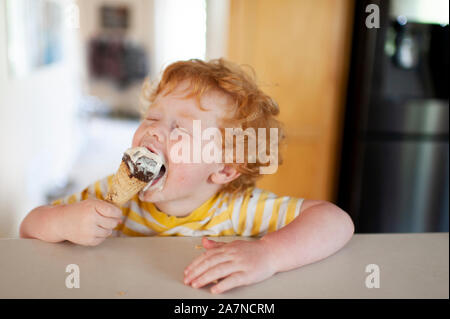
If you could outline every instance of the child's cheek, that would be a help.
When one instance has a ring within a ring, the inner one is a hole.
[[[141,124],[135,132],[132,141],[132,147],[137,147],[139,144],[142,138],[143,134],[145,131],[145,130],[142,124]]]
[[[205,174],[205,170],[201,168],[199,164],[176,164],[171,167],[171,174],[173,174],[173,183],[179,187],[188,188],[195,188],[202,182],[207,179],[207,176],[202,176]]]

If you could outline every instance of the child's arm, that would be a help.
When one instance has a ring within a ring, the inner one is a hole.
[[[77,244],[93,246],[99,244],[107,237],[111,234],[113,230],[121,220],[120,218],[122,214],[121,210],[115,206],[107,202],[95,199],[88,199],[77,203],[65,205],[47,206],[41,206],[34,209],[28,214],[22,222],[20,228],[20,237],[25,238],[35,238],[49,242],[58,242],[68,240]]]
[[[318,261],[331,255],[343,247],[352,237],[354,230],[353,223],[347,213],[331,203],[320,201],[305,200],[302,205],[300,214],[291,223],[279,230],[268,234],[259,240],[255,241],[236,241],[226,244],[203,239],[203,244],[207,251],[192,262],[185,270],[185,284],[189,284],[196,288],[201,287],[216,280],[225,278],[211,288],[211,293],[220,293],[235,287],[258,282],[270,277],[275,273],[285,271]]]
[[[300,215],[289,224],[278,231],[268,234],[261,239],[267,243],[269,248],[272,252],[277,263],[277,272],[286,271],[321,260],[333,254],[342,248],[351,238],[354,232],[354,225],[349,215],[337,206],[331,203],[323,201],[315,201],[309,200],[304,203]]]

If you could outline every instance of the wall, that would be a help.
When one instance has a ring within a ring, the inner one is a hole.
[[[258,185],[279,194],[333,201],[336,195],[337,171],[342,131],[342,123],[350,47],[353,13],[353,1],[331,0],[286,0],[282,1],[262,0],[251,0],[245,1],[231,0],[228,47],[228,57],[235,62],[249,64],[255,69],[261,88],[276,100],[280,107],[280,120],[284,122],[288,139],[284,154],[284,162],[276,174],[265,176]]]
[[[207,0],[206,3],[207,15],[206,24],[206,60],[214,59],[224,57],[227,55],[228,46],[229,16],[229,9],[230,5],[229,0]]]

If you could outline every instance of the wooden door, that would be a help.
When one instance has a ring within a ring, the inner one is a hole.
[[[278,194],[315,199],[334,200],[336,194],[337,174],[342,132],[343,112],[349,61],[354,2],[349,0],[231,0],[228,46],[228,58],[235,62],[249,64],[255,69],[260,87],[277,101],[280,107],[280,119],[285,125],[287,137],[287,145],[283,152],[284,163],[279,168],[277,174],[264,176],[257,185]]]

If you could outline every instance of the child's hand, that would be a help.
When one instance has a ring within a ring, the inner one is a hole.
[[[239,240],[228,243],[222,243],[203,238],[201,243],[208,250],[195,259],[184,271],[184,283],[195,288],[199,288],[222,278],[222,280],[211,288],[211,292],[216,294],[226,291],[235,287],[256,283],[271,277],[276,271],[273,260],[264,242],[260,240],[254,241],[245,241]]]
[[[108,202],[95,199],[88,199],[83,201],[65,206],[61,215],[60,226],[60,236],[65,239],[77,244],[89,246],[94,246],[99,244],[112,234],[112,231],[121,221],[122,212],[119,208]]]

